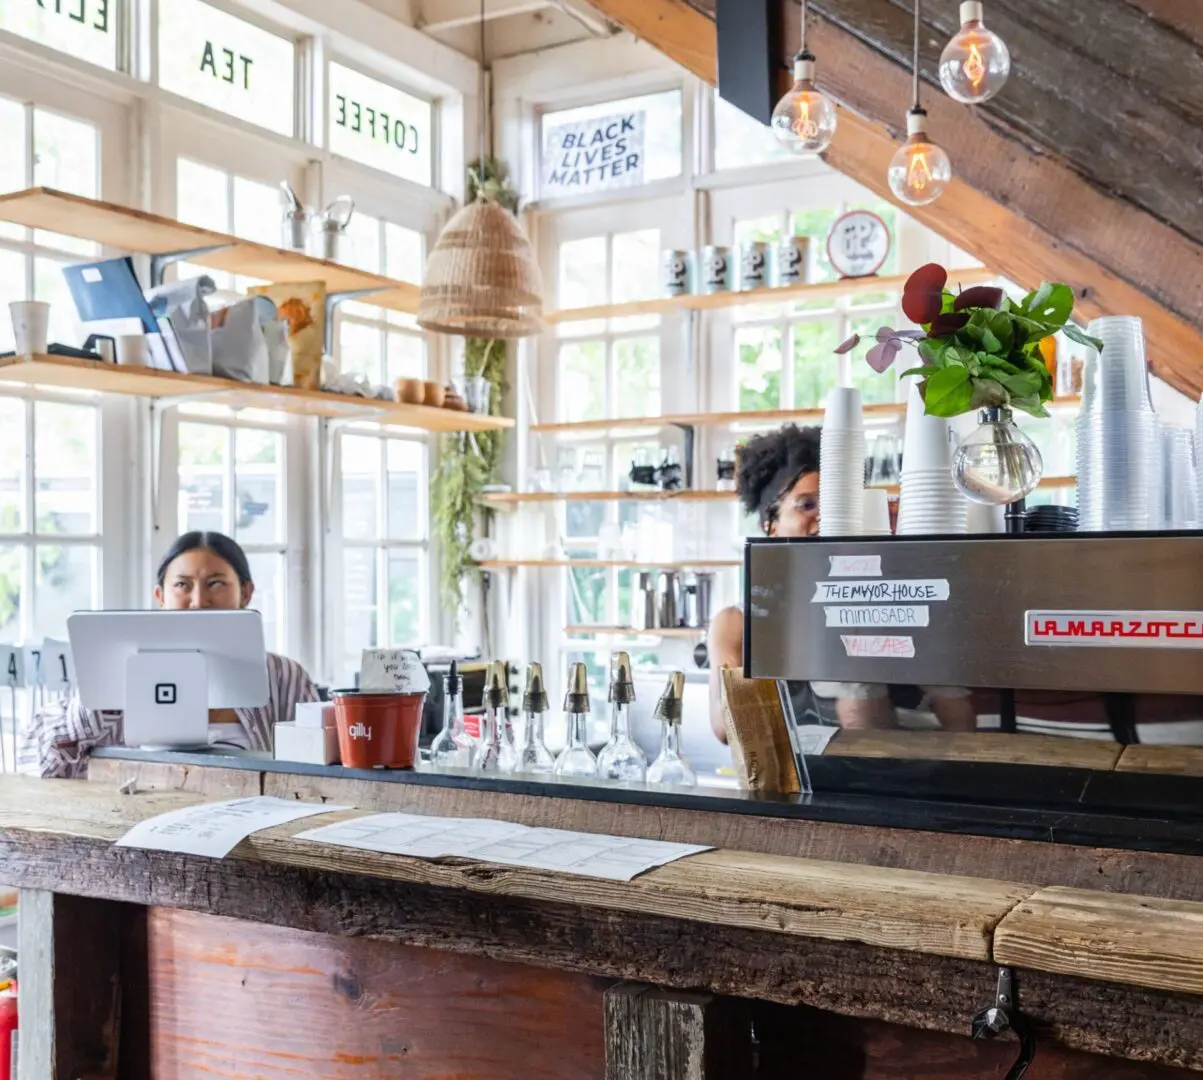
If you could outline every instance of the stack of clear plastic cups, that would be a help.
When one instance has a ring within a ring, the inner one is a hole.
[[[1163,450],[1163,506],[1162,527],[1172,530],[1193,529],[1198,528],[1197,478],[1194,457],[1194,436],[1190,430],[1163,424],[1162,428]]]
[[[1079,524],[1080,531],[1146,531],[1161,528],[1163,512],[1163,486],[1156,481],[1162,474],[1162,438],[1159,423],[1150,398],[1143,326],[1139,317],[1111,316],[1092,320],[1087,332],[1103,341],[1103,352],[1090,354],[1084,368],[1082,404],[1077,423]]]

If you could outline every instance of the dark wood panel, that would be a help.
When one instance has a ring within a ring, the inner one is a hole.
[[[153,1075],[160,1080],[195,1077],[270,1080],[308,1076],[332,1080],[396,1077],[412,1080],[600,1080],[604,1075],[602,1001],[605,984],[590,977],[384,942],[337,937],[182,911],[151,909],[149,919]]]
[[[759,1080],[796,1080],[802,1072],[829,1080],[1001,1080],[1016,1058],[1018,1044],[1009,1038],[987,1041],[916,1030],[878,1021],[842,1017],[806,1007],[755,1006],[756,1031],[761,1041]],[[1188,1080],[1198,1075],[1188,1070],[1120,1060],[1073,1051],[1039,1039],[1036,1058],[1025,1080]]]

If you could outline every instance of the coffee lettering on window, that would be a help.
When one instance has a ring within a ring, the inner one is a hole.
[[[342,94],[335,94],[335,124],[356,133],[366,135],[369,139],[390,144],[397,149],[414,154],[419,152],[420,139],[417,127],[407,124],[403,120],[390,117],[388,113],[363,104]]]
[[[206,40],[200,64],[200,71],[206,71],[215,78],[230,84],[240,84],[244,90],[249,90],[251,68],[253,63],[253,58],[224,47],[215,47],[212,41]]]

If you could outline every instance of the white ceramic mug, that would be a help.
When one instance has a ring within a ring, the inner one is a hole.
[[[150,358],[149,346],[146,335],[120,335],[115,338],[117,364],[134,367],[148,367]]]
[[[42,301],[16,301],[9,304],[14,335],[15,351],[18,355],[45,354],[48,348],[48,337],[50,304]]]

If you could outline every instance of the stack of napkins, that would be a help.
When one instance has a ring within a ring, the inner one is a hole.
[[[294,721],[274,724],[274,756],[276,760],[319,765],[338,764],[340,760],[337,736],[334,704],[327,702],[299,703],[296,708]]]

